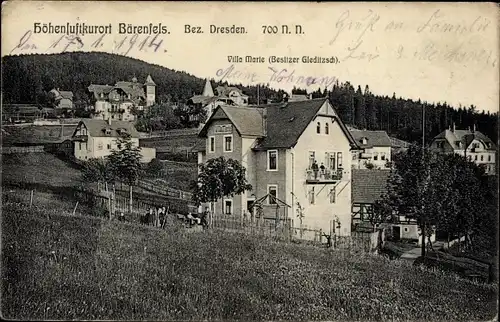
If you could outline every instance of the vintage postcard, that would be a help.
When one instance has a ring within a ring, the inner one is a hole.
[[[498,288],[498,148],[499,60],[498,7],[495,3],[225,2],[71,1],[7,1],[2,3],[1,56],[1,190],[2,318],[9,320],[399,320],[496,320]]]

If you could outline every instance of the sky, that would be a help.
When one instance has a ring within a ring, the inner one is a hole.
[[[56,53],[66,51],[103,51],[132,57],[173,69],[185,71],[198,77],[252,85],[260,83],[290,91],[294,86],[305,88],[309,91],[331,86],[336,80],[369,87],[374,94],[420,99],[430,102],[446,102],[456,107],[474,104],[481,110],[498,112],[498,9],[495,4],[481,3],[305,3],[283,2],[272,3],[188,2],[56,2],[23,2],[3,2],[2,17],[2,56],[38,53]],[[111,26],[111,34],[87,34],[78,36],[39,32],[44,24],[63,25],[69,24]],[[142,34],[137,30],[120,34],[119,24],[137,26],[156,26],[167,33],[156,35]],[[220,33],[227,27],[243,33]],[[323,63],[314,63],[315,57],[324,58]],[[252,57],[251,61],[245,61],[246,56]]]

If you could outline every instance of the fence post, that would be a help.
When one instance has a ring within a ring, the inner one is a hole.
[[[78,201],[77,201],[74,209],[72,215],[73,213],[73,217],[75,215],[77,207],[79,203]]]
[[[33,204],[33,200],[34,190],[31,190],[30,195],[30,208],[31,208]]]

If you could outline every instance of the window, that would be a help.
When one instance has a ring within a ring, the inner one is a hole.
[[[378,152],[375,152],[373,156],[373,160],[376,161],[378,160]]]
[[[484,155],[481,155],[480,158],[481,161],[484,161]]]
[[[311,187],[309,191],[309,200],[310,204],[314,204],[315,202],[315,191],[314,187]]]
[[[478,156],[476,154],[474,157],[475,162],[476,161],[478,160]]]
[[[408,228],[406,226],[404,229],[405,232],[408,232]]]
[[[491,161],[491,155],[488,155],[488,161]]]
[[[225,200],[224,203],[225,214],[228,215],[232,214],[232,200]]]
[[[102,142],[98,142],[98,146],[97,144],[98,150],[102,150],[103,148],[103,143]]]
[[[278,170],[277,161],[278,155],[278,151],[276,150],[270,150],[269,149],[268,154],[267,171],[276,171]]]
[[[330,169],[334,170],[336,165],[335,160],[335,153],[329,153],[329,158],[328,165],[329,169]]]
[[[82,144],[83,143],[79,142],[79,150],[82,150]]]
[[[315,153],[314,151],[310,151],[309,154],[309,169],[311,169],[313,164],[314,164],[315,158]]]
[[[232,152],[233,147],[232,144],[232,135],[225,135],[224,138],[224,152]]]
[[[269,195],[268,200],[268,204],[276,204],[277,193],[277,189],[278,189],[277,185],[268,185],[268,193]]]
[[[214,136],[210,136],[209,139],[209,147],[208,152],[210,153],[214,153],[215,151],[215,138]]]
[[[107,144],[107,149],[110,150],[111,148],[111,144]]]
[[[330,190],[329,196],[330,198],[330,203],[335,203],[336,199],[336,191],[335,187],[331,189]]]
[[[337,168],[343,168],[342,152],[338,152],[337,155]]]
[[[329,134],[329,124],[327,123],[325,123],[325,134]]]
[[[381,160],[385,160],[385,153],[381,153]]]
[[[321,130],[321,126],[320,122],[317,122],[317,127],[316,131],[317,129],[317,134],[320,134]]]

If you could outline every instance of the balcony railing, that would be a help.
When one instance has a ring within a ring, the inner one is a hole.
[[[322,170],[320,169],[316,171],[313,170],[309,168],[306,171],[306,182],[311,183],[316,183],[331,182],[340,181],[342,178],[343,170],[342,168],[336,169],[326,169]]]
[[[83,135],[79,134],[81,135],[75,135],[72,139],[74,140],[72,141],[86,142],[88,139],[88,135]]]

